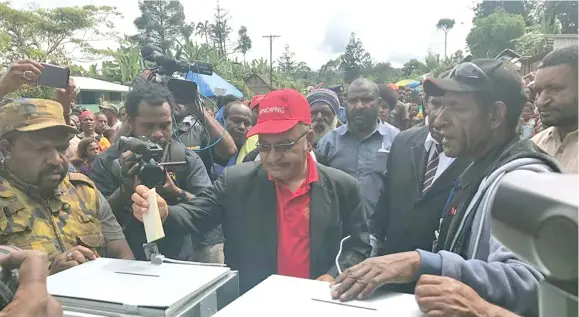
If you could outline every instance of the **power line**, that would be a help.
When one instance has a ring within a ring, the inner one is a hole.
[[[270,77],[270,89],[273,89],[273,53],[272,49],[273,45],[273,39],[281,37],[280,35],[266,35],[262,37],[264,38],[268,38],[270,43]]]

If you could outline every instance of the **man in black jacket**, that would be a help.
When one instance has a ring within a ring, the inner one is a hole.
[[[198,194],[189,202],[169,207],[161,197],[157,196],[158,207],[167,235],[202,234],[222,223],[225,240],[225,264],[240,272],[240,291],[245,292],[272,274],[332,281],[338,272],[364,260],[370,253],[367,224],[369,210],[361,196],[356,179],[340,171],[317,164],[309,153],[314,136],[311,126],[310,108],[307,100],[295,90],[281,89],[270,93],[261,101],[257,124],[247,135],[259,135],[260,162],[246,163],[227,168],[213,187]],[[147,199],[148,188],[139,185],[133,195],[133,215],[140,220],[148,208]],[[348,236],[339,257],[339,268],[334,264],[340,248],[340,242]]]
[[[393,142],[387,164],[387,172],[384,182],[384,190],[378,202],[376,210],[370,221],[370,233],[374,236],[371,238],[375,243],[372,256],[377,256],[421,249],[430,250],[435,239],[434,231],[438,228],[440,215],[449,194],[455,181],[470,163],[470,159],[465,157],[451,158],[446,156],[440,149],[442,138],[440,131],[431,124],[437,119],[437,112],[442,106],[442,97],[426,97],[428,114],[425,121],[426,126],[416,127],[403,131],[397,135]],[[396,291],[412,293],[414,289],[414,284],[396,285]]]

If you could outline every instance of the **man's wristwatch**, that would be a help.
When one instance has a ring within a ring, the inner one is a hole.
[[[187,196],[187,192],[185,190],[181,189],[179,190],[181,191],[179,196],[177,197],[177,201],[181,203],[182,202],[187,202],[188,200]]]

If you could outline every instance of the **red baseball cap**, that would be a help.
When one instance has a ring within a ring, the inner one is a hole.
[[[264,97],[266,95],[255,95],[252,99],[249,105],[250,109],[252,109],[259,104]]]
[[[311,115],[309,103],[305,97],[297,91],[292,89],[281,89],[268,93],[259,103],[259,109],[257,123],[247,134],[248,138],[257,134],[277,134],[285,132],[291,129],[300,122],[311,125]]]

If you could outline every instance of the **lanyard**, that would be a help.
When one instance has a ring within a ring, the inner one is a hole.
[[[452,201],[453,197],[454,196],[456,187],[460,185],[460,179],[457,179],[454,184],[450,193],[448,197],[444,207],[442,211],[441,218],[442,220],[447,214],[448,216],[448,212],[447,211]]]

